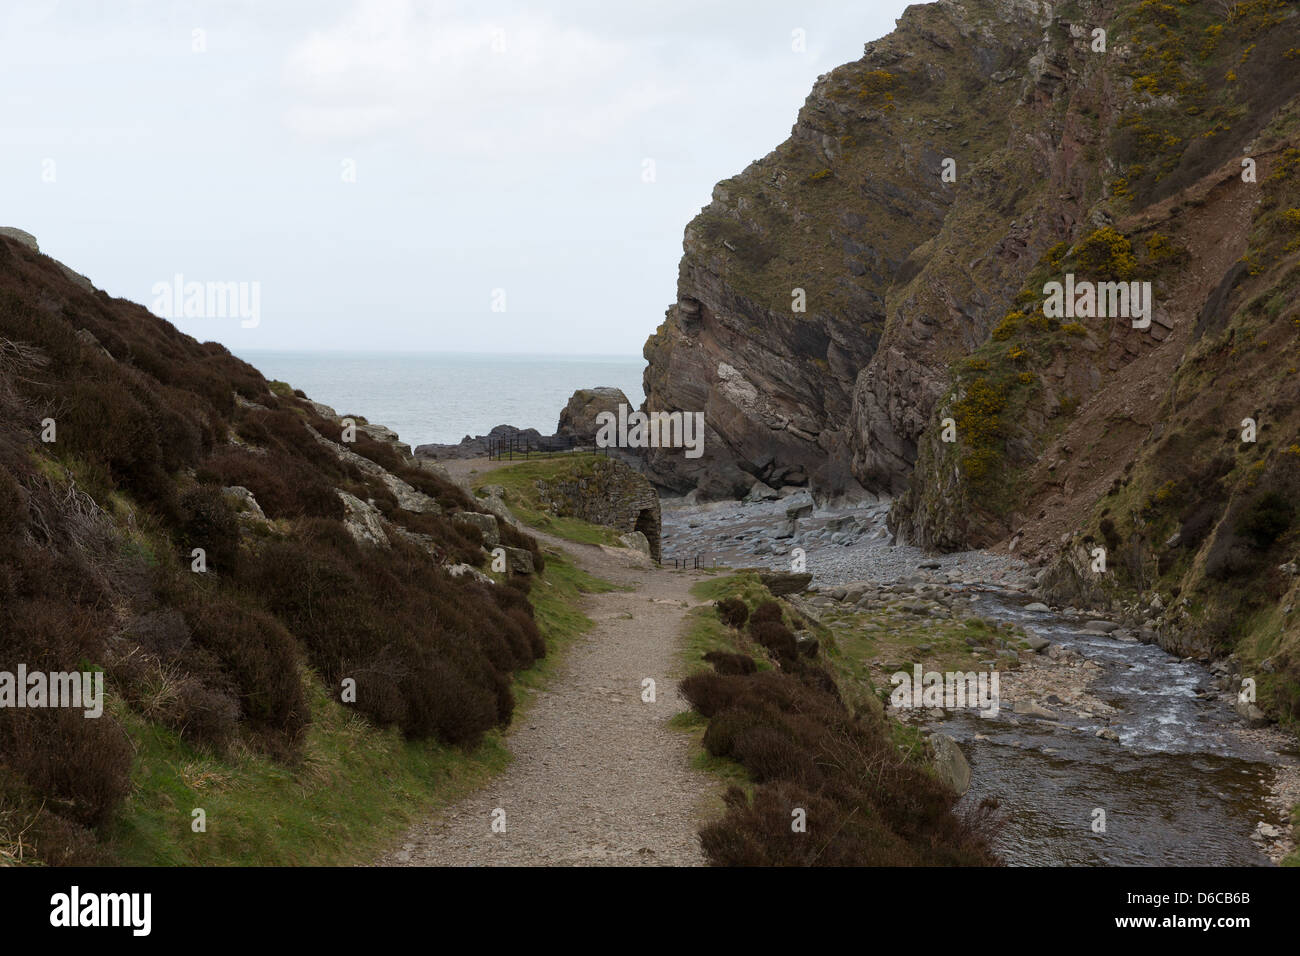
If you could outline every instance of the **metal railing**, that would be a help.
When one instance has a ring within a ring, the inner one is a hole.
[[[583,441],[573,436],[515,436],[488,438],[488,458],[494,460],[513,460],[517,458],[526,460],[532,457],[543,457],[584,452],[600,454],[608,456],[609,448],[597,448],[593,442]]]

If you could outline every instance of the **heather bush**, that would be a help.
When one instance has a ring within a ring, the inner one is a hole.
[[[234,603],[218,599],[209,599],[192,609],[187,619],[197,646],[210,652],[219,662],[223,672],[231,678],[238,697],[241,718],[270,752],[286,756],[294,751],[308,722],[309,714],[300,677],[295,643],[292,636],[273,618],[264,612],[248,610]]]
[[[177,528],[182,560],[187,563],[194,548],[204,549],[208,569],[223,574],[233,574],[239,564],[240,530],[237,516],[218,487],[199,485],[179,495],[179,519]]]
[[[750,624],[778,622],[783,622],[784,617],[781,605],[777,600],[765,600],[756,607],[750,619]]]
[[[710,651],[703,655],[703,659],[712,665],[717,674],[729,674],[740,675],[754,673],[757,668],[753,659],[749,655],[719,651]]]
[[[373,467],[341,459],[311,432],[339,440],[338,424],[321,418],[302,393],[270,382],[217,343],[199,343],[137,305],[84,290],[51,261],[0,240],[0,657],[50,671],[103,664],[112,694],[143,719],[174,731],[190,744],[222,752],[238,741],[284,761],[298,758],[309,719],[305,662],[336,692],[345,677],[357,681],[356,710],[379,726],[395,726],[408,736],[470,746],[513,715],[512,675],[546,653],[528,596],[531,579],[514,574],[493,587],[446,574],[441,561],[483,563],[481,533],[451,520],[454,512],[480,508],[459,487],[360,432],[351,449],[438,501],[443,515],[407,513]],[[93,830],[111,819],[129,787],[131,749],[125,734],[109,713],[95,722],[43,710],[0,710],[0,842],[12,814],[41,811],[27,838],[39,842],[41,862],[103,862]],[[360,547],[342,524],[345,510],[336,488],[375,504],[410,535],[390,534],[390,549]],[[221,489],[235,484],[249,488],[274,527],[243,526]],[[536,540],[503,522],[502,543],[530,551],[539,573],[546,565]],[[37,425],[47,414],[56,420],[59,440],[48,447],[37,441]],[[190,551],[203,547],[211,574],[191,573]]]
[[[748,630],[752,639],[768,650],[779,660],[786,662],[793,660],[797,652],[797,643],[793,632],[782,621],[761,620],[756,622],[751,618]]]
[[[748,605],[739,597],[733,596],[720,600],[714,605],[720,619],[729,627],[738,628],[743,627],[749,615]]]
[[[896,749],[883,717],[851,714],[841,701],[828,672],[800,662],[792,671],[766,671],[745,675],[699,672],[681,682],[682,694],[709,721],[703,742],[708,753],[741,762],[754,782],[751,796],[736,787],[727,792],[725,816],[701,830],[701,844],[713,865],[988,865],[997,862],[988,844],[993,822],[987,810],[966,817],[953,812],[954,795],[918,764],[909,761]],[[803,810],[808,825],[805,834],[791,830],[794,810]],[[769,620],[758,627],[781,626]]]

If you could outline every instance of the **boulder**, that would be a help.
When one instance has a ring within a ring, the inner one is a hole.
[[[1035,717],[1040,719],[1051,720],[1059,720],[1058,715],[1033,701],[1021,700],[1014,703],[1013,712],[1018,715]]]
[[[627,396],[619,388],[603,386],[593,388],[579,389],[573,393],[560,415],[556,433],[557,437],[571,438],[583,444],[593,443],[598,429],[597,416],[603,412],[611,412],[617,417],[620,405],[632,408]]]
[[[30,248],[32,251],[39,252],[39,246],[35,237],[26,231],[12,227],[0,227],[0,237],[8,238],[17,241]]]
[[[490,548],[496,546],[500,541],[499,527],[496,516],[490,514],[467,512],[459,512],[452,515],[452,523],[476,528],[481,533],[484,546]]]
[[[401,479],[384,470],[380,478],[385,485],[393,494],[400,508],[412,512],[438,515],[442,513],[442,508],[433,498],[420,492]]]
[[[650,544],[645,535],[639,531],[633,531],[619,536],[619,541],[627,548],[639,551],[643,553],[648,557],[652,556]]]
[[[790,498],[785,512],[787,517],[793,520],[811,515],[814,510],[815,504],[810,494],[805,491]]]
[[[375,441],[385,443],[393,447],[404,460],[408,460],[413,457],[411,447],[407,443],[400,441],[398,434],[387,426],[365,423],[358,423],[357,430],[363,433]]]
[[[1252,728],[1257,728],[1265,726],[1271,722],[1267,715],[1254,703],[1242,700],[1238,697],[1235,703],[1236,713]]]
[[[807,572],[801,573],[774,571],[761,571],[759,575],[761,582],[774,596],[780,596],[800,593],[806,591],[812,580],[812,574]]]
[[[451,576],[458,578],[465,575],[469,576],[481,583],[490,584],[495,584],[494,579],[468,564],[462,563],[459,564],[449,565],[446,569]]]
[[[502,546],[506,554],[509,568],[516,573],[523,574],[534,574],[533,554],[528,550]]]
[[[267,521],[266,517],[255,497],[250,490],[242,486],[231,486],[222,489],[222,493],[226,497],[238,516],[245,517],[259,521]]]
[[[947,734],[935,733],[929,739],[934,755],[934,770],[939,779],[960,796],[968,791],[971,780],[971,768],[955,740]]]
[[[358,544],[388,549],[390,544],[384,531],[380,512],[373,506],[344,491],[335,489],[344,504],[346,513],[343,523],[345,528]]]

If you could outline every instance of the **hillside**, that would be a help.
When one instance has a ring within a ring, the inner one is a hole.
[[[1296,364],[1300,338],[1300,9],[1286,0],[1125,0],[1044,4],[991,0],[945,0],[908,8],[895,32],[818,80],[785,144],[714,190],[713,200],[687,228],[676,302],[645,347],[647,408],[704,410],[710,452],[696,464],[662,455],[653,462],[658,481],[714,497],[744,494],[753,483],[807,485],[828,496],[860,486],[894,497],[890,525],[900,540],[942,552],[982,546],[1010,549],[1044,567],[1045,595],[1125,611],[1167,647],[1201,655],[1239,654],[1244,674],[1259,677],[1265,709],[1284,719],[1300,718],[1300,633],[1295,624],[1296,492],[1300,482]],[[1151,282],[1153,303],[1149,326],[1137,328],[1128,316],[1047,314],[1045,286],[1070,274],[1091,282]],[[1105,573],[1090,570],[1097,546],[1108,550]]]
[[[263,376],[216,343],[199,343],[134,303],[112,298],[9,231],[0,241],[0,626],[7,672],[103,670],[106,710],[97,720],[65,708],[0,710],[0,829],[5,857],[45,863],[250,858],[243,827],[266,828],[264,810],[304,830],[294,858],[311,860],[322,835],[348,831],[360,812],[402,820],[401,795],[473,771],[476,746],[509,722],[515,705],[511,679],[547,653],[528,592],[547,565],[534,539],[477,505],[436,466],[419,465],[392,433],[359,419],[353,441],[348,420]],[[491,575],[483,545],[498,539],[509,555],[508,571]],[[207,808],[215,837],[203,838],[190,824],[192,807]],[[547,586],[576,598],[563,570]],[[330,791],[375,805],[336,806]],[[345,816],[325,827],[331,808]],[[240,819],[216,814],[223,804]]]

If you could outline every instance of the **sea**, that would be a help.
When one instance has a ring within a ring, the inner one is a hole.
[[[500,423],[535,429],[547,436],[555,431],[561,411],[575,389],[602,386],[620,387],[635,408],[643,401],[642,375],[646,362],[638,356],[553,355],[404,352],[288,351],[244,350],[236,353],[269,379],[284,381],[344,415],[359,415],[373,423],[389,426],[408,444],[455,443],[467,435],[482,435]]]

